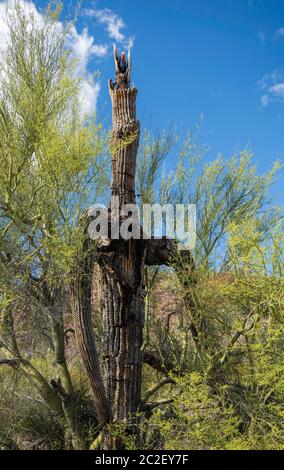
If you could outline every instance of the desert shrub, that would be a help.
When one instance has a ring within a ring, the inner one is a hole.
[[[0,419],[0,444],[3,449],[18,449],[22,450],[33,449],[57,449],[64,448],[65,443],[64,438],[64,431],[60,423],[57,418],[40,398],[34,393],[34,389],[28,381],[17,374],[13,377],[10,372],[6,374],[3,372],[0,387],[1,398]]]
[[[149,422],[149,440],[148,445],[151,449],[151,435],[159,433],[160,439],[164,449],[190,450],[203,449],[224,449],[228,441],[236,435],[238,435],[238,418],[234,411],[233,407],[225,403],[225,387],[220,389],[220,395],[212,395],[210,388],[205,382],[201,375],[197,373],[190,373],[181,378],[176,378],[176,385],[172,390],[171,395],[172,403],[167,406],[163,412],[160,408],[154,412]]]

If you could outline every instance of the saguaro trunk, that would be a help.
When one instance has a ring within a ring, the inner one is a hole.
[[[136,421],[134,415],[139,406],[141,398],[141,376],[143,357],[141,350],[144,318],[143,282],[144,264],[145,253],[140,240],[124,240],[120,235],[118,240],[112,240],[107,250],[98,257],[101,274],[101,301],[103,324],[103,337],[102,341],[103,361],[103,374],[106,392],[111,407],[112,421],[122,423],[125,432],[137,435]],[[116,83],[108,82],[112,105],[113,127],[113,137],[112,178],[111,195],[118,197],[118,210],[122,205],[135,203],[135,178],[136,158],[139,135],[139,123],[136,119],[136,88],[130,88],[130,57],[127,62],[125,56],[118,57],[115,50]],[[107,448],[122,448],[122,442],[118,439],[108,439]],[[110,212],[110,218],[114,218],[118,215]],[[120,217],[119,224],[123,221]]]
[[[143,284],[144,257],[140,250],[136,250],[135,241],[130,241],[119,245],[114,253],[110,264],[106,259],[106,255],[101,258],[102,300],[103,334],[102,346],[103,354],[103,373],[106,392],[111,408],[112,421],[123,423],[123,430],[137,436],[137,422],[134,415],[138,409],[141,398],[141,375],[143,358],[141,350],[144,317]],[[122,444],[114,439],[110,448],[121,448]]]

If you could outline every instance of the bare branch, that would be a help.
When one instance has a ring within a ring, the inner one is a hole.
[[[12,367],[16,367],[20,364],[21,360],[20,359],[16,359],[12,358],[14,359],[1,359],[0,361],[0,365],[10,365]]]
[[[162,406],[168,404],[173,403],[173,399],[165,399],[163,400],[162,400],[150,403],[146,403],[142,408],[142,411],[151,411],[156,408],[160,406]]]
[[[173,378],[169,377],[164,377],[161,381],[156,384],[146,392],[143,400],[142,403],[146,403],[149,398],[153,395],[165,385],[170,384],[174,384],[175,382]]]
[[[176,369],[178,368],[168,360],[164,361],[153,352],[149,351],[145,351],[143,360],[145,364],[147,364],[159,372],[163,374],[164,374],[168,375],[170,371],[173,371],[176,375],[181,376],[184,374],[180,371]]]

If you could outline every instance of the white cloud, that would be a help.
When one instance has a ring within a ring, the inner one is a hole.
[[[24,0],[0,0],[0,51],[4,51],[6,49],[9,29],[7,23],[7,8],[12,9],[16,3],[20,5],[23,11],[26,15],[31,17],[34,19],[35,23],[39,25],[43,23],[43,19],[41,14],[37,10],[35,6],[32,2]]]
[[[270,87],[269,89],[270,93],[283,99],[284,99],[284,81],[283,83],[279,83],[276,85]]]
[[[96,44],[93,36],[88,33],[88,29],[85,27],[81,33],[78,32],[74,25],[70,31],[67,41],[67,45],[71,50],[74,57],[78,62],[76,73],[81,76],[80,102],[82,108],[82,112],[88,114],[95,111],[98,94],[101,86],[91,78],[88,69],[88,63],[92,57],[96,57],[100,58],[105,56],[108,51],[108,46],[103,44]],[[31,1],[25,0],[0,0],[0,51],[5,52],[9,31],[6,20],[7,16],[7,8],[12,7],[12,9],[15,2],[19,3],[24,13],[32,17],[36,25],[40,26],[43,22],[43,17],[38,11],[35,4]],[[62,29],[62,23],[58,22],[58,28]]]
[[[98,82],[94,83],[90,82],[86,80],[83,80],[81,84],[79,97],[80,101],[81,109],[82,114],[88,115],[96,109],[97,102],[98,96],[100,89],[100,85]]]
[[[81,34],[77,31],[75,27],[72,27],[68,39],[68,45],[72,51],[74,57],[78,63],[76,72],[81,78],[81,83],[79,97],[82,114],[88,115],[96,110],[97,101],[100,89],[100,85],[98,81],[96,83],[88,71],[88,63],[93,56],[100,57],[107,55],[108,49],[108,45],[96,44],[94,42],[94,37],[88,34],[88,28],[84,28]]]
[[[260,100],[261,102],[262,107],[266,107],[269,103],[269,96],[267,95],[262,95]]]
[[[74,56],[78,61],[78,68],[81,73],[85,73],[87,69],[88,62],[92,56],[103,57],[107,54],[108,50],[108,45],[96,44],[94,42],[94,37],[89,35],[87,28],[84,28],[81,34],[77,32],[76,28],[73,26],[68,37],[68,45],[72,51]]]
[[[258,37],[261,43],[264,44],[266,39],[266,36],[264,32],[263,31],[259,31],[258,33]]]
[[[274,37],[275,40],[280,39],[284,37],[284,27],[280,28],[275,32]]]
[[[105,26],[108,32],[109,37],[120,43],[125,42],[125,35],[120,31],[126,26],[122,18],[115,13],[111,10],[107,8],[101,10],[93,9],[85,10],[86,16],[96,17],[99,22]]]
[[[263,107],[267,106],[271,103],[284,102],[284,72],[278,70],[274,70],[271,74],[267,74],[263,77],[261,81],[258,82],[258,87],[263,93],[260,100]]]

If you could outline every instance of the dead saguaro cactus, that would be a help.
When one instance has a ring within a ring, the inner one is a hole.
[[[144,319],[144,296],[143,279],[146,250],[140,240],[118,238],[118,240],[110,240],[108,247],[101,251],[99,245],[97,258],[101,273],[101,299],[103,326],[102,348],[103,354],[103,374],[106,393],[111,408],[112,420],[116,422],[131,422],[131,417],[138,411],[141,398],[141,376],[143,361],[143,355],[141,350]],[[109,81],[109,90],[112,104],[113,136],[112,175],[111,196],[116,196],[118,200],[119,210],[123,205],[135,203],[135,178],[136,162],[139,134],[139,123],[136,119],[136,102],[137,88],[130,88],[130,53],[127,60],[125,54],[119,55],[114,47],[116,82]],[[134,427],[130,425],[128,432],[136,432]],[[113,442],[113,448],[119,446],[119,442]],[[110,213],[110,219],[116,215]]]
[[[136,119],[136,103],[137,89],[130,86],[130,69],[131,65],[130,58],[130,50],[127,59],[125,53],[119,56],[114,46],[114,56],[116,81],[109,80],[109,91],[111,99],[112,109],[113,154],[112,161],[112,179],[111,196],[119,196],[119,206],[126,204],[135,203],[135,181],[136,159],[139,139],[140,123]],[[128,145],[125,144],[129,141]]]
[[[82,248],[83,255],[79,257],[74,270],[71,287],[72,306],[76,339],[82,359],[89,377],[95,400],[98,418],[101,425],[111,422],[124,423],[128,432],[137,435],[137,428],[134,416],[139,409],[141,398],[141,376],[143,361],[143,354],[141,350],[144,319],[144,295],[143,282],[146,248],[141,240],[109,239],[97,244],[92,253],[92,243],[86,235]],[[130,54],[120,56],[114,47],[116,82],[109,81],[109,90],[111,98],[113,122],[112,143],[112,176],[111,195],[118,198],[119,210],[124,204],[135,203],[135,180],[136,160],[139,136],[139,123],[136,119],[136,102],[137,88],[130,88]],[[100,368],[97,355],[91,321],[91,297],[94,260],[97,264],[100,281],[100,299],[102,319],[102,363]],[[112,437],[106,432],[100,446],[107,449],[117,449],[123,447],[120,440]],[[118,216],[109,210],[109,219]],[[82,220],[87,229],[88,220],[84,216]]]
[[[141,382],[143,359],[142,345],[144,318],[144,265],[167,264],[177,249],[174,241],[163,239],[142,239],[132,238],[126,239],[120,235],[115,239],[108,238],[98,242],[92,252],[92,242],[86,237],[82,247],[83,255],[74,270],[71,289],[75,331],[80,353],[92,386],[99,421],[102,427],[107,423],[122,423],[126,433],[134,436],[139,444],[139,430],[137,414],[141,407]],[[111,204],[108,210],[109,222],[118,217],[120,225],[125,220],[120,211],[123,205],[135,203],[135,174],[140,125],[136,118],[136,103],[137,89],[130,84],[130,75],[131,63],[129,50],[128,57],[123,52],[120,56],[114,46],[115,82],[109,80],[109,90],[112,107],[112,172],[111,195],[117,198],[119,212],[114,212]],[[100,299],[102,323],[102,364],[99,364],[95,346],[91,317],[91,294],[94,262],[100,279]],[[114,437],[108,432],[102,432],[102,437],[99,441],[102,449],[120,449],[124,447],[121,438]]]

